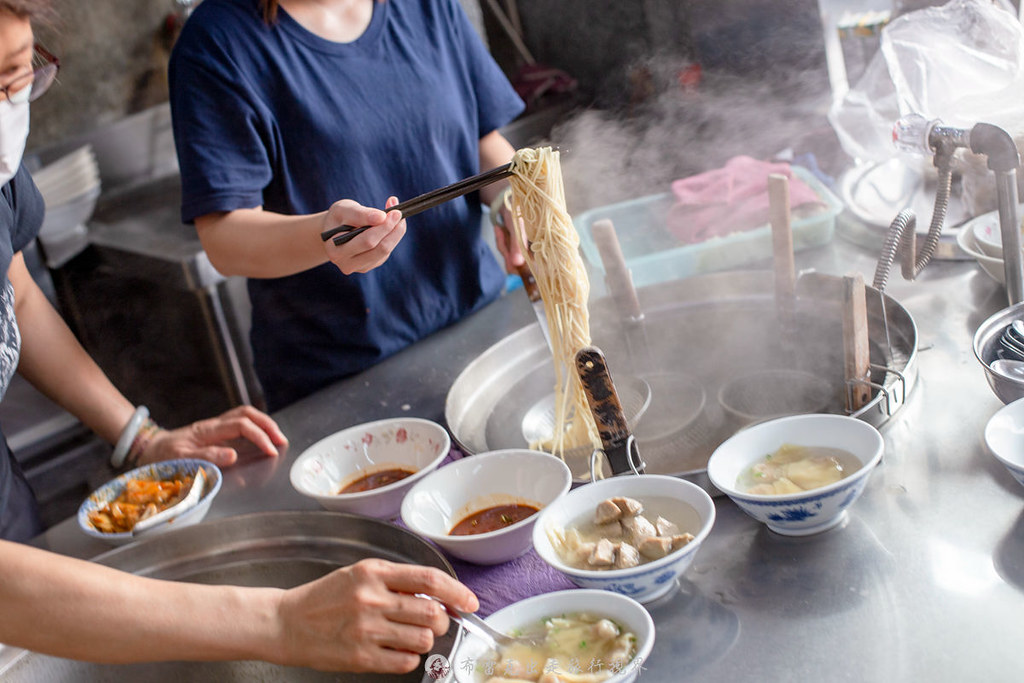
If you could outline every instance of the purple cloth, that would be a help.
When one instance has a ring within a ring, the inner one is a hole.
[[[453,557],[436,545],[432,544],[448,559],[460,580],[476,594],[480,603],[479,615],[485,617],[510,604],[529,597],[554,591],[576,588],[572,581],[543,561],[532,547],[528,553],[498,565],[477,565]],[[463,453],[453,446],[440,468],[463,457]],[[408,528],[399,518],[395,523],[404,528]]]

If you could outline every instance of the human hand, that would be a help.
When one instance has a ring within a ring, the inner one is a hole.
[[[457,610],[471,612],[478,610],[478,601],[469,589],[442,571],[430,567],[400,564],[378,559],[367,559],[285,592],[278,609],[281,633],[285,640],[282,655],[283,663],[325,670],[341,670],[355,672],[408,673],[420,665],[420,655],[431,651],[435,639],[448,631],[449,621],[441,604],[414,596],[416,592],[434,596]]]
[[[341,200],[334,203],[326,213],[323,226],[325,230],[341,225],[349,225],[357,227],[368,226],[372,227],[341,246],[336,246],[330,238],[324,244],[328,259],[347,275],[354,273],[365,273],[377,267],[386,261],[405,233],[406,224],[399,211],[386,212],[375,208],[363,206],[352,200]],[[398,203],[397,197],[389,197],[385,207],[390,208]]]
[[[495,233],[495,240],[498,250],[504,258],[506,272],[512,274],[518,273],[520,269],[525,263],[525,259],[520,249],[519,244],[510,231],[510,226],[514,225],[511,210],[505,201],[508,194],[507,189],[499,194],[490,205],[490,214]]]
[[[153,436],[139,457],[139,464],[146,464],[159,461],[184,458],[204,459],[222,467],[234,464],[238,458],[237,450],[225,443],[235,439],[244,439],[250,442],[261,452],[273,458],[279,454],[279,448],[287,445],[287,439],[273,419],[252,406],[238,406],[216,417],[198,421],[175,430],[161,430]]]

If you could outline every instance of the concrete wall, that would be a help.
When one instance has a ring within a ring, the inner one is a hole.
[[[152,104],[166,99],[166,43],[163,39],[165,20],[175,8],[174,0],[54,0],[61,17],[59,25],[53,28],[44,27],[37,29],[37,38],[61,58],[62,65],[58,82],[47,94],[32,105],[32,131],[29,142],[30,149],[48,146],[66,138],[76,136]]]

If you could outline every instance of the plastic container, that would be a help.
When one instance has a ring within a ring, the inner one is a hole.
[[[767,223],[756,228],[710,239],[699,243],[681,245],[676,237],[668,230],[666,218],[676,199],[670,191],[591,209],[575,217],[574,222],[580,237],[582,251],[588,266],[593,294],[599,296],[606,294],[603,265],[590,228],[597,220],[606,219],[613,221],[627,267],[631,270],[634,285],[640,287],[708,272],[733,268],[772,256],[771,226]],[[793,174],[811,188],[824,205],[811,215],[793,218],[792,225],[794,251],[827,243],[833,238],[836,216],[843,210],[843,204],[819,179],[802,167],[792,165]]]

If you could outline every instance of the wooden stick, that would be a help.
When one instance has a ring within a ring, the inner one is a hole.
[[[769,174],[768,179],[769,210],[772,233],[773,259],[775,278],[776,305],[782,310],[792,311],[795,294],[795,284],[796,280],[790,205],[789,178],[782,174]]]
[[[844,349],[844,374],[847,384],[847,407],[850,412],[857,411],[871,400],[872,390],[869,384],[870,378],[870,343],[864,280],[860,273],[844,276],[843,307],[842,314]]]
[[[605,272],[605,281],[622,314],[634,320],[643,316],[639,300],[612,221],[607,219],[600,219],[591,224],[591,232],[594,242],[598,249]]]

